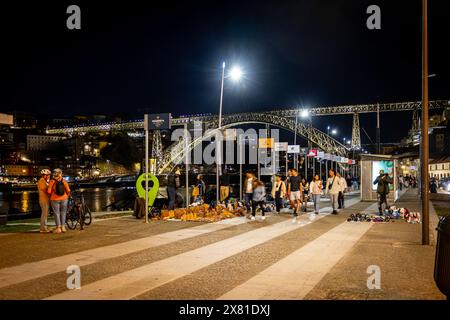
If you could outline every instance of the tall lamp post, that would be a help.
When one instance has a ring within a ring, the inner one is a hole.
[[[310,121],[309,122],[310,129],[311,131],[312,124],[312,120],[310,116],[310,112],[307,108],[303,108],[300,114],[300,117],[303,119],[308,119],[308,117]],[[305,161],[305,178],[307,181],[308,161],[308,157],[306,154]],[[309,150],[311,147],[311,141],[309,135],[308,137],[308,142],[307,155],[309,151]],[[314,162],[313,163],[314,165]]]
[[[428,162],[429,152],[428,123],[429,119],[428,110],[428,38],[427,5],[427,0],[422,0],[422,76],[422,130],[421,134],[422,142],[422,156],[421,163],[422,189],[421,187],[422,195],[422,245],[430,245],[429,236],[429,196],[428,192],[429,188],[429,177]]]
[[[222,124],[223,97],[224,90],[225,74],[225,69],[226,65],[223,61],[222,68],[221,86],[220,101],[219,113],[218,130],[218,135],[216,137],[216,206],[219,202],[220,198],[220,183],[219,179],[220,175],[221,159],[222,159],[221,154],[221,140],[222,136],[219,134],[221,130]],[[239,67],[235,67],[231,69],[229,76],[233,81],[238,81],[242,78],[242,72]]]

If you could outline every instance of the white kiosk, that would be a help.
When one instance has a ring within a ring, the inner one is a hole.
[[[394,203],[399,199],[398,191],[397,174],[398,160],[391,156],[385,155],[366,154],[361,156],[361,175],[360,173],[361,180],[360,195],[362,201],[377,201],[377,192],[376,194],[377,185],[372,184],[378,175],[380,170],[384,170],[384,172],[389,174],[393,182],[391,186],[391,190],[388,196],[388,199],[394,199]]]

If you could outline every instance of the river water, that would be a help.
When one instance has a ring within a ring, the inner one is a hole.
[[[33,190],[34,191],[24,191],[0,192],[0,214],[23,214],[33,216],[39,213],[40,210],[38,198],[38,192]],[[122,188],[104,187],[101,188],[93,188],[79,189],[84,192],[85,201],[92,212],[107,211],[111,210],[111,208],[104,208],[111,203],[114,193]]]

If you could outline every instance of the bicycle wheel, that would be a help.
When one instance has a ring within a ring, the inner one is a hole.
[[[84,205],[84,224],[86,225],[90,225],[92,221],[92,215],[90,209],[86,206],[88,205]]]
[[[67,213],[66,222],[67,227],[71,230],[74,230],[76,227],[78,223],[78,215],[74,208],[70,208],[72,209]]]

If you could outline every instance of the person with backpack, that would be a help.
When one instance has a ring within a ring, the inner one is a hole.
[[[47,169],[43,169],[41,172],[41,177],[38,182],[37,185],[39,196],[39,204],[41,208],[40,229],[40,233],[47,233],[52,232],[48,229],[47,222],[50,204],[49,196],[47,192],[48,184],[51,174],[51,171]]]
[[[252,215],[251,220],[255,220],[256,210],[258,206],[260,207],[262,216],[261,219],[265,221],[265,210],[264,206],[265,202],[265,193],[266,195],[264,182],[260,181],[261,180],[256,180],[255,183],[255,188],[253,189],[252,202]]]
[[[54,213],[56,228],[53,232],[56,233],[66,232],[65,224],[68,205],[68,199],[71,192],[67,181],[63,179],[62,174],[62,170],[58,168],[53,170],[53,177],[50,181],[48,185],[47,191],[50,197],[50,201],[52,209]]]
[[[283,207],[283,200],[286,194],[286,186],[284,182],[281,178],[281,175],[277,174],[275,182],[273,184],[271,193],[273,198],[274,198],[276,207],[276,212],[279,213]]]

